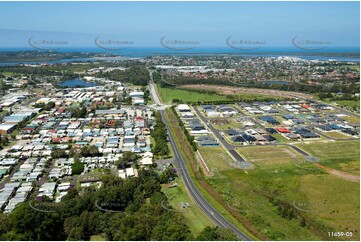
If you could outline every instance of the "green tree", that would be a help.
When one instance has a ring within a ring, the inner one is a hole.
[[[84,169],[84,164],[82,162],[78,161],[74,161],[74,162],[71,167],[72,167],[72,175],[78,175],[82,173]]]
[[[91,146],[85,146],[81,148],[80,153],[83,157],[90,157],[88,156],[92,157],[99,156],[100,154],[98,147],[93,145],[89,145]]]
[[[52,148],[51,157],[54,159],[62,158],[67,157],[66,151],[63,149],[54,148],[53,150]]]
[[[122,154],[122,158],[121,156],[116,163],[117,167],[123,169],[129,165],[129,163],[132,163],[137,161],[138,157],[138,155],[132,152],[127,151]]]
[[[13,231],[17,234],[22,234],[26,240],[65,240],[65,235],[62,229],[63,225],[63,221],[60,215],[56,212],[52,213],[42,212],[30,207],[29,203],[21,203],[18,208],[12,211],[10,218],[10,223]]]
[[[201,241],[234,241],[238,240],[237,236],[234,234],[232,230],[223,228],[215,227],[210,227],[208,226],[203,229],[203,230],[196,238],[196,240]]]

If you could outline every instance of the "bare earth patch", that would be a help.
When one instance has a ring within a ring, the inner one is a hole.
[[[341,171],[334,169],[318,164],[313,164],[316,166],[324,170],[328,173],[332,175],[334,175],[343,179],[355,182],[360,182],[360,176],[355,175],[351,174]]]

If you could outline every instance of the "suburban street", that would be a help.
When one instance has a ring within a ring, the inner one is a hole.
[[[225,147],[234,158],[239,163],[242,168],[250,168],[251,166],[252,165],[244,160],[244,158],[234,149],[238,147],[236,146],[234,146],[228,143],[222,136],[219,132],[219,131],[215,129],[201,113],[198,108],[198,107],[193,106],[195,107],[193,107],[197,115],[201,120],[207,127],[216,137],[223,147]]]
[[[197,115],[204,123],[208,123],[207,127],[209,128],[216,137],[222,144],[239,162],[243,162],[243,164],[247,164],[250,166],[248,162],[244,160],[236,150],[236,148],[248,147],[244,145],[233,145],[227,142],[222,136],[219,131],[212,126],[199,110],[197,107],[193,107]],[[264,144],[264,146],[287,146],[291,148],[303,156],[308,160],[314,160],[314,158],[309,154],[296,146],[295,146],[291,144],[275,143],[276,144]],[[258,122],[257,123],[257,124],[264,128],[264,126]],[[239,109],[236,110],[240,111]]]

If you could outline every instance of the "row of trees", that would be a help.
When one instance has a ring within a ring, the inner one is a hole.
[[[153,154],[161,156],[165,156],[169,154],[169,149],[167,143],[167,132],[164,122],[163,124],[161,113],[157,112],[156,111],[155,116],[156,125],[155,125],[153,131],[152,129],[151,135],[154,139],[155,141],[155,145],[153,149]]]
[[[171,83],[176,85],[197,84],[211,84],[215,85],[236,86],[249,87],[267,89],[273,89],[298,92],[315,93],[329,92],[334,93],[340,92],[352,94],[357,93],[361,85],[354,83],[358,80],[349,80],[339,81],[335,82],[335,81],[330,82],[327,80],[320,80],[321,83],[325,83],[325,85],[310,85],[301,82],[308,82],[304,80],[299,82],[291,82],[287,85],[281,84],[269,83],[262,81],[231,81],[225,78],[221,79],[212,77],[202,78],[198,78],[179,75],[177,76],[164,76],[164,79],[167,80],[172,79]],[[156,76],[154,72],[153,77],[155,81],[159,83],[161,87],[170,87],[174,86],[162,81],[162,79],[158,77],[161,74],[156,74]]]
[[[198,149],[195,141],[193,136],[191,136],[189,132],[184,125],[184,124],[180,118],[177,112],[176,111],[174,106],[172,106],[171,109],[176,117],[178,122],[178,125],[182,128],[187,139],[190,144],[191,144],[193,151],[197,151],[197,149]]]
[[[90,187],[80,191],[74,188],[63,197],[60,203],[55,204],[44,201],[34,201],[22,203],[9,214],[0,214],[0,240],[89,240],[94,235],[100,235],[108,240],[194,240],[189,228],[181,214],[172,212],[162,207],[161,203],[168,200],[162,192],[157,173],[152,170],[139,170],[139,176],[125,180],[109,175],[104,176],[102,180],[103,184],[101,188]],[[200,240],[237,240],[231,231],[208,227],[195,239]]]

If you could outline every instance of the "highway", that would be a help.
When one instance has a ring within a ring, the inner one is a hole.
[[[157,93],[157,92],[153,79],[153,72],[151,71],[149,71],[150,75],[150,78],[149,87],[151,95],[155,104],[160,105],[162,105],[162,103]]]
[[[228,228],[234,231],[238,238],[249,241],[251,240],[250,238],[238,229],[231,223],[226,219],[215,209],[213,207],[203,196],[193,182],[189,174],[187,169],[186,164],[177,146],[176,145],[175,141],[168,124],[166,118],[164,110],[159,110],[162,116],[163,121],[165,124],[169,134],[169,138],[171,146],[173,150],[174,154],[175,165],[178,173],[182,178],[189,192],[195,201],[204,213],[216,224],[220,227],[224,228]]]
[[[187,169],[186,163],[181,154],[175,142],[175,138],[174,138],[167,121],[165,113],[164,108],[159,108],[158,110],[162,117],[163,122],[164,122],[169,135],[169,139],[172,149],[174,153],[174,164],[178,173],[183,180],[187,189],[194,200],[203,212],[217,225],[222,228],[227,228],[232,230],[236,235],[239,239],[249,241],[251,240],[247,235],[242,232],[231,223],[218,212],[203,196],[193,182],[191,178]],[[151,71],[150,73],[150,92],[152,96],[154,102],[158,105],[163,105],[157,93],[156,88],[154,84]]]

